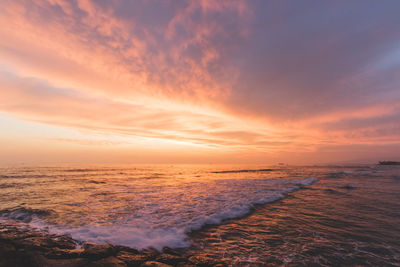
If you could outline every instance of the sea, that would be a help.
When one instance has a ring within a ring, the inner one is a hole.
[[[14,166],[0,168],[0,222],[53,234],[69,235],[77,241],[77,246],[83,241],[101,244],[107,243],[141,249],[152,248],[160,250],[164,247],[179,248],[191,254],[222,259],[233,266],[360,266],[400,266],[400,166],[369,165],[365,164],[329,166],[247,165],[161,165],[73,165],[51,166]]]

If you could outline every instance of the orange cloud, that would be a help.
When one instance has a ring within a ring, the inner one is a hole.
[[[81,0],[77,1],[44,0],[40,1],[3,1],[0,13],[0,111],[23,120],[109,136],[126,138],[136,144],[144,140],[201,147],[205,149],[251,154],[250,158],[277,157],[300,151],[317,154],[327,147],[358,145],[399,145],[399,96],[395,86],[399,79],[395,69],[385,70],[384,76],[376,62],[395,40],[390,33],[392,20],[384,20],[376,27],[387,31],[367,31],[363,28],[340,30],[336,20],[331,23],[318,16],[321,12],[299,9],[299,13],[260,2],[228,1],[146,2]],[[78,144],[102,145],[120,141],[86,142],[88,137],[76,138]],[[73,143],[75,139],[64,136],[51,138],[56,142]],[[354,8],[362,23],[347,23],[351,25],[370,25],[368,20]],[[369,43],[370,47],[355,50],[361,43]],[[345,21],[352,22],[355,16],[348,16]]]

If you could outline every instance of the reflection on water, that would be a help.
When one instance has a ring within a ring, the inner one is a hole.
[[[252,214],[239,220],[227,220],[222,225],[209,227],[191,234],[193,245],[190,251],[200,255],[213,255],[219,258],[225,258],[239,266],[258,266],[267,263],[279,265],[353,266],[365,265],[374,266],[400,266],[400,180],[396,177],[400,171],[399,167],[373,169],[356,167],[333,171],[326,168],[320,168],[312,171],[318,172],[319,181],[312,186],[292,194],[280,201],[257,207]]]
[[[400,178],[400,168],[395,166],[306,167],[270,166],[232,166],[220,165],[206,166],[130,165],[124,166],[24,167],[0,169],[0,209],[2,220],[14,221],[54,233],[67,233],[78,239],[100,243],[107,242],[141,248],[152,246],[158,248],[163,246],[187,247],[191,253],[224,258],[236,265],[263,265],[266,261],[274,264],[363,265],[393,265],[400,260]]]

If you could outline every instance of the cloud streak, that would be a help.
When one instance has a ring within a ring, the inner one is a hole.
[[[214,150],[256,153],[261,161],[266,154],[283,157],[292,152],[314,153],[316,159],[326,146],[350,153],[355,144],[374,150],[373,146],[398,145],[400,141],[399,122],[400,84],[400,36],[397,32],[400,24],[396,11],[400,7],[397,1],[367,4],[361,1],[349,3],[318,3],[307,1],[300,3],[273,3],[262,1],[93,1],[87,0],[65,1],[61,0],[13,1],[3,0],[0,15],[0,47],[1,64],[0,83],[0,111],[25,120],[100,134],[169,141],[200,146]],[[72,140],[66,136],[55,140]]]
[[[54,87],[44,81],[31,78],[23,78],[3,71],[0,75],[0,91],[0,98],[9,100],[0,103],[0,111],[16,114],[25,119],[50,124],[113,134],[181,141],[210,146],[229,146],[233,148],[245,144],[252,146],[255,141],[278,138],[275,133],[259,133],[254,129],[237,125],[235,120],[213,115],[197,113],[185,109],[179,110],[172,110],[154,106],[148,107],[142,105],[125,103],[107,98],[91,97],[74,90]]]

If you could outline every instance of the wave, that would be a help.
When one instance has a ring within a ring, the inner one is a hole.
[[[107,184],[105,183],[107,182],[103,181],[89,180],[88,183],[99,184]]]
[[[105,170],[97,169],[66,169],[61,171],[66,172],[96,172],[103,171]]]
[[[45,217],[53,214],[53,211],[49,210],[38,209],[34,209],[22,207],[15,207],[17,208],[9,209],[5,209],[0,211],[0,219],[6,219],[18,221],[26,223],[30,223],[34,218],[43,218]]]
[[[220,173],[222,174],[223,173],[238,173],[255,172],[267,172],[274,171],[274,169],[244,169],[240,170],[230,170],[218,171],[214,171],[210,173],[218,173],[216,174]]]
[[[122,172],[130,169],[126,169],[110,168],[72,168],[70,169],[57,169],[58,171],[67,172],[106,172],[104,171],[113,172]],[[136,168],[135,168],[131,170],[136,170]]]
[[[339,186],[339,188],[351,190],[358,188],[357,187],[353,185],[348,184],[346,185]]]
[[[48,178],[55,177],[51,175],[35,174],[37,175],[27,174],[25,175],[0,175],[0,178],[8,178],[12,179],[27,178]]]
[[[21,184],[15,183],[2,183],[4,184],[0,184],[0,189],[10,188],[14,188],[19,185]]]
[[[326,174],[333,175],[348,175],[353,174],[353,171],[331,171],[333,172],[329,172]]]
[[[351,175],[356,176],[363,176],[370,177],[379,176],[384,173],[384,171],[378,170],[366,170],[360,169],[362,170],[347,171],[349,170],[341,171],[334,171],[328,172],[326,173],[327,177],[331,178],[335,178],[345,176]]]
[[[188,188],[190,199],[185,204],[177,195],[165,196],[161,201],[153,202],[145,202],[141,204],[141,210],[132,212],[122,219],[106,221],[93,221],[81,226],[63,225],[55,225],[47,223],[45,219],[50,213],[46,211],[22,208],[3,212],[3,216],[24,222],[34,229],[45,231],[51,234],[66,234],[79,241],[87,241],[100,244],[105,243],[116,245],[122,245],[140,249],[151,247],[160,250],[165,246],[176,248],[187,247],[191,245],[187,234],[195,230],[199,230],[207,225],[220,225],[224,220],[239,218],[249,214],[256,205],[270,203],[282,199],[289,193],[315,183],[319,179],[312,177],[302,179],[295,180],[273,179],[249,179],[237,180],[233,179],[217,180],[213,183],[202,184],[209,186],[210,190],[202,188],[202,194],[192,195],[192,190],[201,187],[197,184],[192,184]],[[215,187],[218,191],[212,191]]]

